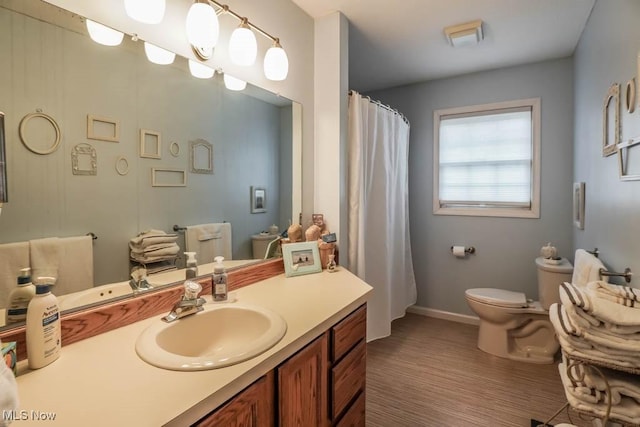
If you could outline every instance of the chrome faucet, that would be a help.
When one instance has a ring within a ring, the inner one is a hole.
[[[135,295],[140,291],[153,289],[153,287],[147,280],[146,272],[147,273],[146,268],[142,267],[134,267],[131,272],[131,280],[128,282]]]
[[[198,294],[202,291],[202,286],[196,282],[190,281],[186,281],[184,285],[185,287],[185,292],[181,298],[167,315],[162,318],[163,321],[170,322],[194,314],[203,310],[203,305],[207,302],[202,298],[198,297]]]

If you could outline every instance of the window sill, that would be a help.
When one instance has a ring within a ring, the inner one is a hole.
[[[534,208],[532,209],[521,209],[499,208],[454,208],[436,207],[433,211],[434,215],[472,216],[489,217],[499,217],[522,218],[540,218],[539,209]]]

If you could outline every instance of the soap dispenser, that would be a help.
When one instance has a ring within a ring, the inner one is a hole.
[[[36,289],[35,288],[31,281],[30,268],[27,267],[20,270],[19,275],[17,278],[17,287],[11,290],[9,294],[5,319],[5,324],[25,321],[27,316],[27,308],[29,303],[35,294]]]
[[[213,259],[217,263],[214,267],[213,282],[213,301],[226,301],[228,296],[227,278],[227,274],[224,267],[223,263],[224,257],[218,256]]]
[[[198,267],[196,257],[196,252],[183,252],[187,256],[186,265],[186,278],[187,280],[191,279],[195,279],[198,275]]]

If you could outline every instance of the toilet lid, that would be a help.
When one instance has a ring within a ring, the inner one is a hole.
[[[477,301],[497,306],[513,308],[520,308],[528,306],[525,293],[499,289],[489,288],[476,288],[474,289],[469,289],[465,292],[468,297]]]

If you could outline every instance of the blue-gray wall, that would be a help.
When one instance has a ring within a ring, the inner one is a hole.
[[[635,274],[640,272],[640,181],[625,182],[619,181],[617,155],[602,158],[602,109],[604,97],[611,83],[620,83],[623,94],[627,81],[635,77],[637,82],[637,58],[640,51],[640,27],[637,22],[640,17],[640,3],[636,0],[621,0],[609,1],[597,0],[574,55],[575,104],[575,142],[574,157],[575,181],[585,182],[586,191],[585,230],[574,230],[574,246],[578,248],[600,248],[601,258],[610,269],[621,270],[629,266]],[[626,112],[624,98],[621,96],[621,136],[623,141],[640,135],[640,110],[630,114]],[[630,172],[640,173],[640,147],[630,149]],[[631,284],[639,287],[640,280],[637,275]]]
[[[410,217],[412,251],[418,291],[417,305],[453,313],[472,314],[465,301],[464,290],[475,287],[492,287],[525,292],[529,297],[537,298],[536,270],[534,261],[541,247],[548,241],[552,241],[562,255],[572,258],[573,102],[573,60],[567,58],[501,69],[374,92],[368,95],[394,107],[406,115],[411,124],[409,170]],[[439,216],[433,214],[432,198],[433,190],[433,111],[439,109],[527,98],[541,97],[541,215],[539,219]],[[457,259],[450,254],[451,245],[475,246],[477,253],[467,259]]]

